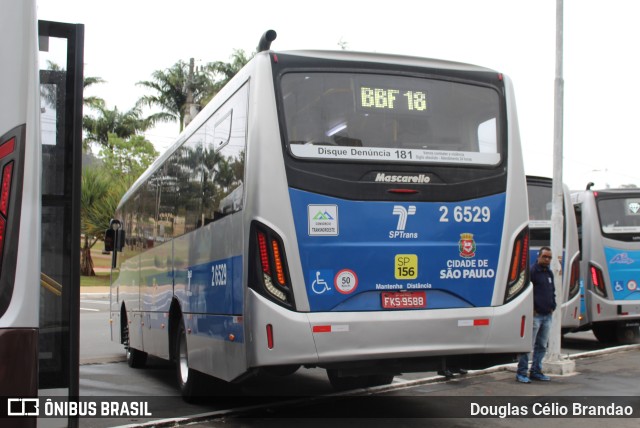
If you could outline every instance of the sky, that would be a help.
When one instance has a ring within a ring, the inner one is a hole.
[[[229,61],[234,49],[253,52],[262,33],[270,28],[279,34],[272,46],[272,50],[320,49],[339,50],[344,43],[348,50],[399,54],[464,62],[491,68],[509,76],[514,84],[526,174],[552,177],[553,173],[554,121],[554,83],[556,75],[556,0],[325,0],[313,3],[285,0],[262,1],[182,0],[38,0],[38,19],[85,24],[85,76],[99,76],[107,82],[87,90],[85,94],[103,97],[108,107],[126,111],[133,107],[137,99],[149,92],[135,83],[149,79],[154,71],[168,68],[179,60],[195,59],[196,65],[216,61]],[[633,184],[640,187],[640,153],[637,115],[640,115],[640,79],[635,78],[640,66],[638,47],[640,40],[640,0],[564,0],[564,14],[562,76],[564,81],[563,126],[563,180],[574,190],[583,189],[590,180],[599,188]],[[153,128],[145,135],[159,151],[166,149],[178,134],[178,123],[170,123]]]

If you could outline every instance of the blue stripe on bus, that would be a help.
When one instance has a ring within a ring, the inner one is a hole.
[[[311,311],[360,311],[381,310],[381,291],[426,291],[427,309],[491,306],[501,242],[506,197],[504,193],[473,200],[449,203],[356,201],[344,200],[290,188],[290,193],[301,261]]]
[[[235,256],[230,258],[217,260],[175,271],[175,283],[176,287],[175,294],[180,302],[183,313],[204,313],[222,315],[238,315],[243,313],[242,268],[242,256]]]

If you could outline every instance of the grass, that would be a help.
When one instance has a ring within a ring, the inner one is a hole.
[[[91,277],[87,276],[80,276],[80,287],[105,286],[110,286],[110,280],[111,254],[102,254],[102,250],[104,246],[103,242],[98,242],[91,250],[92,259],[94,264],[94,269],[96,269],[96,276]]]
[[[80,276],[80,286],[82,287],[105,286],[109,287],[110,283],[110,275],[107,271],[107,273],[97,273],[96,276],[88,277],[90,276]]]

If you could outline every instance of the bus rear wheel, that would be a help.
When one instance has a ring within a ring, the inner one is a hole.
[[[176,358],[176,372],[178,385],[182,396],[185,401],[190,402],[194,401],[199,394],[199,386],[201,381],[199,372],[189,367],[189,361],[188,354],[186,330],[182,319],[176,333],[176,338],[175,342],[176,350],[175,354]]]
[[[625,344],[634,344],[640,342],[640,327],[636,326],[627,326],[621,325],[617,330],[617,337],[619,342]]]
[[[592,331],[596,338],[602,343],[613,343],[617,341],[616,328],[616,323],[602,322],[604,323],[593,324]]]
[[[612,322],[602,322],[604,323],[599,323],[593,326],[592,331],[598,340],[603,343],[608,343],[631,344],[637,343],[640,339],[640,327],[636,326],[627,326],[622,323]]]

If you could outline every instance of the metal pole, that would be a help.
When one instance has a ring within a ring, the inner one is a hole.
[[[554,90],[554,134],[553,167],[551,231],[551,246],[553,257],[551,266],[554,276],[557,308],[553,315],[552,329],[549,338],[549,344],[547,356],[547,361],[552,362],[560,360],[561,336],[561,306],[563,302],[562,270],[563,240],[563,145],[563,105],[564,91],[563,68],[563,0],[556,0],[556,60]]]

